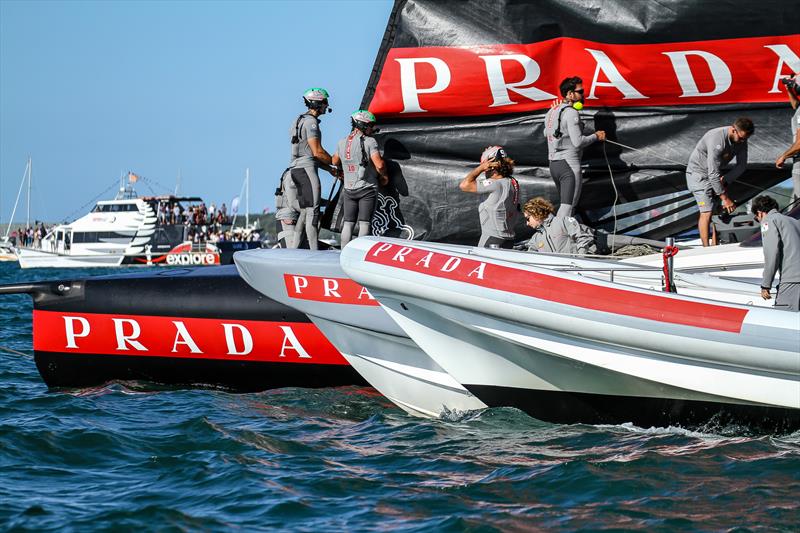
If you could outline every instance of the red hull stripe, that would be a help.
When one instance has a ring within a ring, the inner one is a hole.
[[[365,261],[446,279],[577,307],[615,314],[657,321],[736,333],[740,332],[747,310],[706,303],[676,300],[665,295],[649,294],[602,286],[540,273],[404,246],[378,242],[366,254]]]
[[[150,356],[243,361],[345,365],[349,364],[336,349],[312,323],[233,320],[132,315],[116,315],[33,310],[33,344],[36,351],[105,355]]]
[[[348,278],[334,278],[313,276],[297,274],[284,274],[285,285],[287,294],[290,298],[315,301],[338,304],[378,306],[378,302],[373,298],[365,288]]]
[[[588,107],[666,106],[741,103],[785,102],[787,96],[776,80],[776,72],[787,76],[800,68],[800,34],[793,35],[650,44],[608,44],[566,37],[528,44],[507,44],[461,47],[393,48],[389,51],[369,109],[380,117],[485,115],[528,112],[547,109],[554,98],[559,97],[558,84],[569,75],[583,78]]]

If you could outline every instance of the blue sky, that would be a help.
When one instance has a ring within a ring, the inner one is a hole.
[[[303,108],[301,96],[305,88],[319,86],[329,89],[334,113],[323,118],[323,145],[330,151],[349,128],[349,115],[360,103],[393,4],[388,0],[340,1],[247,1],[241,2],[155,1],[0,1],[0,222],[8,222],[28,155],[33,158],[32,218],[53,222],[85,213],[75,211],[130,170],[147,178],[153,189],[141,182],[137,188],[140,195],[171,192],[181,172],[181,194],[202,196],[207,202],[228,203],[239,193],[247,166],[251,174],[251,212],[274,206],[273,191],[288,160],[288,127]],[[327,196],[331,178],[323,172],[323,187]],[[21,205],[15,220],[24,220],[25,206]],[[114,189],[103,197],[113,197]]]

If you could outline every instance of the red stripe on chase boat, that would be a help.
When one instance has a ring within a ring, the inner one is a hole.
[[[287,295],[291,298],[339,304],[378,306],[378,303],[365,288],[349,278],[336,278],[286,273],[284,278]]]
[[[737,333],[741,331],[742,324],[748,310],[699,302],[678,300],[665,295],[651,294],[598,285],[560,277],[412,247],[378,242],[367,251],[365,261],[474,285],[587,309],[657,321]]]

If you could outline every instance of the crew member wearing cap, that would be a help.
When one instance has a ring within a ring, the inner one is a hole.
[[[794,142],[786,151],[781,154],[776,161],[776,167],[782,168],[786,159],[794,157],[792,171],[793,192],[792,197],[793,202],[800,200],[800,157],[796,157],[800,152],[800,107],[797,93],[800,88],[797,86],[800,81],[800,73],[792,77],[784,78],[781,80],[786,87],[787,92],[791,106],[794,110],[791,120],[791,138]]]
[[[369,235],[371,231],[371,219],[376,207],[378,184],[385,186],[388,182],[387,167],[379,151],[377,142],[372,136],[376,131],[376,117],[368,110],[358,110],[351,115],[351,123],[352,129],[349,135],[338,142],[337,149],[332,158],[332,164],[339,169],[339,175],[344,182],[344,194],[343,198],[344,220],[341,236],[341,246],[344,247],[352,238],[355,223],[358,222],[358,237]]]
[[[699,209],[698,229],[703,246],[709,246],[709,229],[714,203],[719,199],[725,212],[731,213],[737,208],[727,193],[727,185],[734,182],[746,169],[748,154],[747,140],[754,132],[755,128],[751,119],[743,117],[736,119],[733,125],[715,128],[707,132],[700,140],[690,156],[686,172],[687,187],[694,196]],[[731,161],[735,156],[736,166],[723,176],[721,167]],[[717,245],[716,229],[711,227],[711,244]]]
[[[320,181],[317,170],[321,166],[331,170],[331,156],[324,150],[319,125],[319,117],[329,111],[328,103],[329,93],[323,88],[311,88],[304,93],[303,99],[308,110],[297,118],[290,128],[289,133],[291,140],[291,155],[289,168],[283,179],[291,179],[296,188],[297,193],[293,208],[299,212],[298,221],[290,247],[297,248],[301,244],[304,228],[311,250],[318,250],[318,229],[320,210]],[[284,189],[288,188],[284,181]]]
[[[776,274],[780,270],[780,278],[775,301],[775,308],[790,311],[800,311],[800,221],[778,212],[778,204],[771,196],[761,195],[754,199],[751,206],[751,212],[761,224],[761,229],[764,258],[765,262],[761,287],[761,296],[768,301],[771,297],[769,292]]]
[[[604,141],[606,137],[605,132],[601,130],[589,135],[584,135],[584,124],[580,117],[579,110],[583,109],[584,91],[582,79],[578,77],[571,77],[563,80],[560,85],[560,92],[564,100],[549,110],[545,117],[544,134],[547,140],[549,165],[551,176],[559,193],[559,205],[557,216],[571,217],[579,202],[582,186],[582,173],[580,163],[584,148],[596,141]]]
[[[481,235],[478,246],[487,247],[495,245],[502,248],[512,248],[514,241],[514,225],[519,208],[519,184],[513,176],[514,161],[508,157],[504,149],[499,146],[490,146],[483,151],[480,164],[466,175],[459,185],[461,191],[489,195],[478,207],[481,230]],[[485,173],[485,179],[478,180],[479,176]]]

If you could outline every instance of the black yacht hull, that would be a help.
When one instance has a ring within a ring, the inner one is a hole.
[[[2,287],[0,293],[28,292],[33,298],[33,343],[36,366],[49,387],[89,387],[116,380],[139,381],[175,386],[202,386],[245,392],[284,387],[324,387],[367,384],[305,315],[265,297],[248,286],[239,276],[233,265],[209,268],[169,269],[130,274]]]

